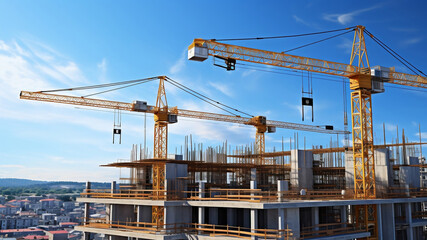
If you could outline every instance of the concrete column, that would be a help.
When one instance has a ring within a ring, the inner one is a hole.
[[[235,209],[229,208],[227,208],[227,225],[232,226],[236,225],[235,224],[235,220],[236,218],[235,213]]]
[[[201,224],[205,224],[205,208],[203,207],[199,207],[198,210],[198,223]],[[204,198],[205,184],[204,182],[199,182],[199,198]],[[202,234],[201,230],[200,232],[199,230],[199,234]]]
[[[381,222],[384,227],[382,227],[382,233],[381,235],[384,240],[393,239],[395,239],[395,223],[394,204],[390,203],[392,204],[381,204],[381,217],[382,221]]]
[[[111,194],[114,194],[116,189],[116,181],[112,181],[111,184]]]
[[[278,213],[278,230],[284,230],[286,229],[285,220],[285,209],[281,208],[279,208],[277,209]],[[285,233],[287,232],[282,232]],[[280,238],[283,239],[285,238]]]
[[[287,226],[292,232],[293,236],[295,239],[299,239],[300,237],[300,223],[299,208],[286,208],[285,211],[285,223]]]
[[[344,207],[343,205],[340,209],[341,219],[341,223],[347,223],[347,207],[348,207],[346,204]]]
[[[199,182],[199,198],[204,198],[205,196],[205,183],[203,182]]]
[[[90,205],[89,203],[85,203],[84,206],[84,224],[88,223],[89,222],[90,212]],[[88,180],[86,183],[86,192],[89,193],[91,189],[91,184]],[[90,240],[90,235],[92,235],[88,232],[84,232],[84,240]],[[91,196],[86,196],[89,197]]]
[[[292,186],[298,189],[302,189],[313,190],[313,155],[311,151],[295,150],[291,150],[291,164],[290,181]]]
[[[218,208],[210,207],[212,208],[208,208],[209,212],[209,224],[217,225],[218,223]]]
[[[248,209],[243,209],[243,226],[246,228],[250,228],[250,210]]]
[[[250,210],[251,226],[251,231],[252,233],[256,233],[256,230],[254,229],[258,229],[258,210],[256,209],[252,209]],[[252,240],[256,240],[257,238],[256,236],[252,236],[251,238]]]
[[[88,222],[90,213],[90,205],[89,203],[85,203],[84,206],[84,222]],[[88,182],[86,182],[86,192],[88,192],[88,194],[91,190],[91,184],[88,180]]]
[[[414,238],[413,239],[412,222],[412,208],[411,203],[404,203],[405,207],[406,215],[406,222],[408,223],[407,234],[407,239],[409,240],[413,240]]]
[[[382,208],[381,204],[378,204],[377,207],[377,228],[378,236],[378,240],[383,240],[383,229],[382,216],[381,218],[382,214]]]
[[[313,226],[318,225],[319,225],[319,207],[313,207],[312,210],[312,222]],[[315,226],[314,231],[318,231],[319,229],[320,228],[316,227]]]
[[[277,181],[278,197],[278,201],[281,202],[285,199],[283,199],[284,191],[288,191],[289,190],[289,186],[288,181],[284,180],[279,180]]]
[[[258,180],[256,178],[256,172],[257,174],[256,168],[251,168],[251,179],[249,180],[254,181]]]
[[[253,230],[258,228],[258,210],[256,209],[252,209],[250,210],[251,220],[251,232],[254,233],[257,231]],[[250,183],[250,189],[257,189],[257,183],[255,180],[251,180]],[[257,237],[253,235],[251,239],[257,239]],[[252,193],[250,194],[253,196],[256,194]],[[251,173],[253,172],[252,170]],[[256,173],[255,174],[256,176]]]
[[[250,183],[250,188],[251,190],[256,189],[257,189],[257,182],[253,180],[251,180]],[[251,196],[255,196],[255,193],[251,193]],[[255,198],[252,198],[252,200],[255,200]]]

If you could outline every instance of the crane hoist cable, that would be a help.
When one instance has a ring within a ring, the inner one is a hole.
[[[235,63],[241,65],[239,68],[243,69],[252,70],[256,71],[273,73],[299,77],[301,75],[299,75],[297,70],[289,70],[272,67],[264,67],[241,63]],[[399,86],[393,86],[395,85],[387,82],[383,82],[388,85],[389,88],[401,89],[409,91],[422,92],[426,94],[427,90],[421,89],[416,89],[407,87]],[[342,80],[338,79],[341,77],[335,76],[329,76],[332,78],[318,77],[314,76],[311,78],[319,79],[319,80],[335,82],[342,83]],[[322,74],[315,74],[318,75],[324,75]],[[349,80],[347,80],[347,83],[349,83]],[[331,79],[334,78],[336,79]]]
[[[339,29],[332,30],[326,31],[317,32],[302,34],[289,35],[277,36],[259,37],[239,38],[234,38],[214,39],[209,39],[212,41],[237,41],[256,40],[276,39],[284,38],[288,38],[306,36],[315,35],[327,33],[342,31],[352,29],[353,29],[357,26],[353,26],[351,27],[350,27]]]
[[[120,85],[130,84],[148,80],[154,80],[159,78],[157,77],[153,77],[151,78],[146,78],[142,79],[130,80],[118,82],[104,84],[92,85],[79,87],[71,88],[58,89],[41,91],[39,92],[43,93],[55,92],[68,91],[87,90],[89,89],[102,88],[115,86]]]
[[[251,117],[255,117],[254,116],[245,112],[239,110],[212,99],[196,91],[191,89],[180,83],[168,77],[166,77],[166,81],[170,83],[176,87],[200,99],[212,105],[215,104],[219,104],[217,105],[223,106],[229,109],[243,114]],[[219,108],[233,115],[237,115],[227,110],[224,110],[223,108]]]
[[[409,62],[407,60],[397,53],[383,42],[377,37],[375,36],[367,30],[365,28],[364,32],[369,36],[378,44],[384,49],[391,55],[404,65],[413,72],[417,75],[418,74],[417,72],[421,73],[422,75],[427,76],[426,74]],[[410,65],[412,68],[409,67],[409,66],[402,62],[403,61]]]
[[[314,42],[310,43],[297,47],[284,51],[283,53],[287,53],[291,51],[292,51],[305,47],[316,44],[317,43],[319,43],[330,39],[338,37],[343,35],[354,31],[356,29],[352,29],[343,33],[337,34],[333,36],[331,36],[327,38],[322,39]]]
[[[129,87],[135,86],[143,83],[149,82],[154,80],[156,79],[149,79],[147,80],[135,83],[120,87],[107,90],[95,93],[89,94],[81,97],[87,97],[101,94],[109,92],[118,90],[123,89]]]
[[[104,88],[116,86],[120,87],[110,89],[94,93],[89,94],[82,96],[83,98],[87,97],[101,94],[122,89],[138,85],[144,83],[159,79],[159,77],[151,77],[153,78],[148,78],[133,80],[124,81],[112,83],[93,85],[71,88],[57,89],[41,91],[39,92],[44,93],[52,92],[71,91],[77,91],[93,89]],[[168,77],[166,77],[166,81],[170,83],[174,86],[200,99],[201,100],[206,102],[213,106],[218,108],[226,112],[236,116],[240,116],[232,112],[234,111],[251,117],[255,117],[253,115],[249,114],[210,98]],[[126,85],[124,86],[119,86],[121,85]]]

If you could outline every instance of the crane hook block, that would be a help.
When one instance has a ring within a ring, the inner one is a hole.
[[[115,138],[117,134],[119,137],[119,144],[121,144],[121,129],[119,128],[114,128],[113,131],[113,145],[115,142]]]
[[[312,113],[312,121],[314,121],[314,115],[313,102],[313,98],[311,97],[302,97],[302,119],[304,122],[304,106],[308,106],[311,107]]]

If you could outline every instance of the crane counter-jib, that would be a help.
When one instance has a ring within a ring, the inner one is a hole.
[[[148,105],[142,101],[135,101],[131,103],[90,98],[62,95],[37,92],[21,91],[20,98],[22,99],[66,104],[84,106],[99,108],[137,112],[157,113],[156,107]],[[168,107],[168,114],[174,114],[180,117],[226,122],[257,126],[258,123],[252,120],[257,117],[252,118],[230,115],[214,113],[180,109],[173,107]],[[316,126],[286,122],[266,120],[263,124],[267,126],[280,128],[297,130],[333,134],[342,134],[346,133],[345,131],[335,130],[331,130]]]

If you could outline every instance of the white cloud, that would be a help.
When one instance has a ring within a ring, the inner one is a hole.
[[[357,10],[355,10],[351,12],[340,14],[324,14],[324,19],[329,21],[336,22],[337,22],[343,25],[353,22],[354,18],[359,15],[363,13],[371,11],[381,7],[381,5],[376,5],[371,7]]]
[[[256,70],[252,69],[251,70],[247,70],[243,71],[242,76],[242,77],[246,77],[256,72]],[[269,66],[268,64],[267,66]]]
[[[180,72],[185,66],[187,60],[186,57],[187,50],[185,48],[185,50],[181,56],[172,66],[169,70],[170,73],[172,74],[176,74]]]
[[[408,46],[406,45],[411,45],[419,43],[424,39],[420,37],[415,37],[417,38],[411,38],[404,41],[403,40],[403,45]]]
[[[421,132],[421,137],[423,139],[427,139],[427,132]],[[415,134],[419,139],[420,133],[417,133]]]
[[[388,131],[396,131],[397,129],[397,125],[389,123],[385,123],[385,130]]]
[[[299,23],[303,24],[307,26],[311,26],[311,25],[301,18],[296,15],[292,15],[292,16],[297,23]]]
[[[0,168],[25,168],[25,166],[21,165],[0,165]]]
[[[353,41],[346,38],[343,38],[342,41],[343,42],[336,47],[343,49],[345,49],[343,50],[347,53],[351,53],[352,45],[353,45]]]
[[[107,66],[107,62],[105,58],[103,58],[101,62],[97,64],[98,69],[100,73],[99,80],[102,82],[106,82],[107,78],[106,80]]]
[[[225,95],[230,96],[228,97],[232,97],[233,95],[233,94],[229,87],[222,83],[209,82],[208,84]]]

